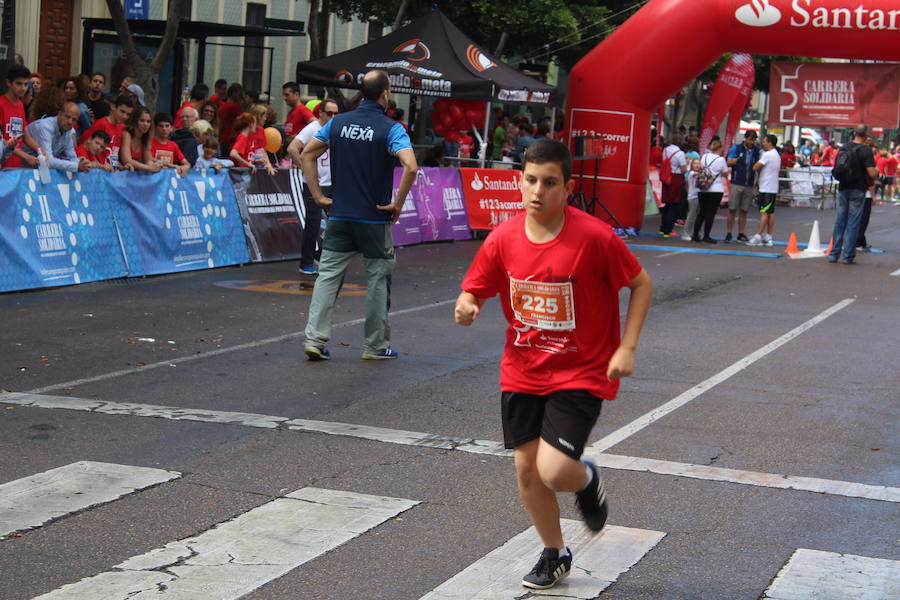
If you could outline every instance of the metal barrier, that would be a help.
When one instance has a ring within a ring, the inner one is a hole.
[[[788,169],[781,169],[779,179],[779,199],[786,202],[793,207],[814,207],[818,210],[829,208],[834,209],[836,205],[837,182],[831,177],[831,167],[796,167]]]

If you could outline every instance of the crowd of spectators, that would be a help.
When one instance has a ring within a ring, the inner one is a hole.
[[[222,168],[237,166],[264,169],[273,174],[278,166],[291,166],[287,146],[305,126],[317,119],[326,93],[320,89],[314,98],[304,99],[296,82],[284,83],[281,96],[288,108],[287,118],[281,123],[273,106],[259,101],[259,93],[246,91],[240,83],[217,79],[212,90],[204,83],[196,83],[174,114],[145,106],[144,90],[131,78],[125,77],[116,90],[109,90],[105,73],[82,74],[51,81],[21,65],[14,65],[7,70],[7,92],[0,97],[0,123],[4,129],[0,166],[38,168],[42,156],[51,169],[86,172],[93,169],[156,172],[169,168],[182,175],[192,168]],[[395,119],[402,121],[402,111],[396,110]]]

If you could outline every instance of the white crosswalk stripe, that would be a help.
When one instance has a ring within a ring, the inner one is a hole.
[[[142,489],[180,477],[180,473],[151,468],[99,462],[81,461],[0,485],[0,537],[19,531],[36,528],[48,522],[92,506],[109,502]]]
[[[770,600],[887,600],[900,598],[900,561],[818,551],[806,549],[798,549],[778,574],[762,598]]]
[[[573,599],[587,599],[596,597],[658,544],[666,534],[662,532],[613,526],[607,526],[599,536],[586,529],[581,522],[565,519],[561,521],[564,536],[573,554],[572,570],[569,575],[550,590],[531,593],[530,599],[561,596]],[[480,559],[424,596],[419,600],[515,600],[529,593],[521,584],[522,576],[528,573],[536,561],[543,546],[533,526]]]
[[[174,600],[197,600],[203,598],[222,600],[236,599],[415,506],[417,501],[306,487],[244,513],[197,536],[175,542],[127,560],[109,571],[62,587],[38,597],[42,600],[138,600],[163,597]]]

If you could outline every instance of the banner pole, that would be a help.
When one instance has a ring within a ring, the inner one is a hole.
[[[489,99],[486,103],[486,113],[484,127],[484,141],[482,142],[481,161],[480,167],[485,169],[487,157],[488,131],[490,120],[491,102]]]

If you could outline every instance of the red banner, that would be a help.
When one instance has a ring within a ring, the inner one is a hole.
[[[722,68],[714,85],[704,117],[700,135],[700,152],[704,152],[727,114],[731,113],[733,119],[736,108],[738,112],[738,120],[747,100],[742,102],[740,107],[736,107],[743,92],[749,84],[751,88],[755,75],[755,69],[752,58],[749,54],[733,54]],[[730,143],[730,139],[726,137],[726,142]]]
[[[521,180],[521,171],[510,169],[492,169],[460,168],[464,196],[470,229],[492,229],[524,209],[522,202],[520,186]]]
[[[591,154],[599,157],[598,180],[628,181],[630,174],[630,167],[634,141],[634,113],[621,111],[589,110],[575,108],[571,110],[571,127],[570,150],[574,144],[574,138],[584,136],[599,138],[591,141]],[[593,166],[584,168],[593,175]]]
[[[888,128],[897,128],[900,111],[900,65],[892,64],[842,63],[810,63],[776,62],[771,67],[769,125],[807,125],[852,127],[859,123]]]

